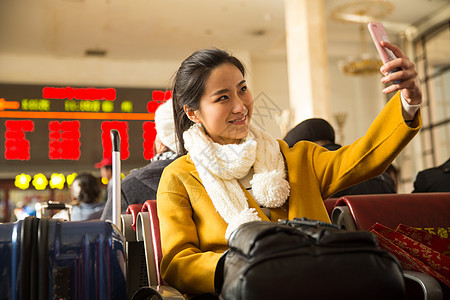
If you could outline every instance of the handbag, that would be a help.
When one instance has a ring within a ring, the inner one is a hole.
[[[386,251],[379,248],[375,236],[367,231],[349,232],[335,225],[303,218],[290,221],[281,219],[278,223],[263,221],[254,221],[243,224],[232,233],[228,241],[229,248],[219,262],[215,277],[216,292],[221,299],[245,300],[278,299],[326,299],[330,298],[349,299],[404,299],[405,288],[401,266],[395,257]]]

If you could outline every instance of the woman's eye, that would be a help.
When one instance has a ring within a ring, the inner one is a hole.
[[[241,89],[242,93],[243,92],[247,91],[247,86],[243,86]]]
[[[228,96],[224,96],[226,95],[219,97],[217,101],[222,101],[228,99]]]

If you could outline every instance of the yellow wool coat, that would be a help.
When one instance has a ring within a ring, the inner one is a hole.
[[[329,151],[311,142],[299,142],[290,149],[284,141],[278,141],[285,160],[290,188],[290,196],[283,207],[270,209],[271,220],[275,222],[279,219],[292,219],[296,217],[303,217],[330,222],[322,200],[343,189],[382,173],[419,130],[421,123],[420,113],[418,112],[412,125],[406,125],[403,119],[400,96],[398,92],[384,108],[372,124],[365,135],[350,145],[343,147],[336,151]],[[164,170],[157,193],[157,200],[163,256],[161,270],[164,280],[185,294],[214,293],[214,274],[217,262],[222,254],[227,248],[227,240],[224,238],[227,224],[216,210],[202,183],[189,154],[176,160]],[[248,200],[249,207],[255,208],[262,220],[269,220],[249,193],[243,188]]]

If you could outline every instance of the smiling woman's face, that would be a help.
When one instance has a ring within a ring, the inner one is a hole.
[[[214,142],[221,144],[240,143],[240,141],[248,135],[250,122],[253,110],[253,98],[251,92],[248,90],[246,82],[241,72],[233,64],[225,63],[212,70],[205,84],[204,92],[200,102],[200,106],[199,110],[187,112],[191,120],[202,124],[207,134],[211,137]]]

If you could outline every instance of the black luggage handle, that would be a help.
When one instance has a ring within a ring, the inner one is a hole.
[[[54,203],[48,202],[47,206],[45,207],[50,210],[51,209],[57,210],[58,209],[62,210],[68,208],[65,203]]]
[[[120,135],[117,129],[112,129],[110,133],[112,142],[112,151],[115,152],[120,152],[120,143],[121,145]]]
[[[292,220],[281,220],[283,219],[278,220],[278,223],[284,225],[288,225],[293,227],[300,226],[306,226],[318,228],[321,227],[325,227],[338,229],[342,229],[342,227],[338,225],[316,220],[311,220],[304,217],[300,218],[295,218]]]

